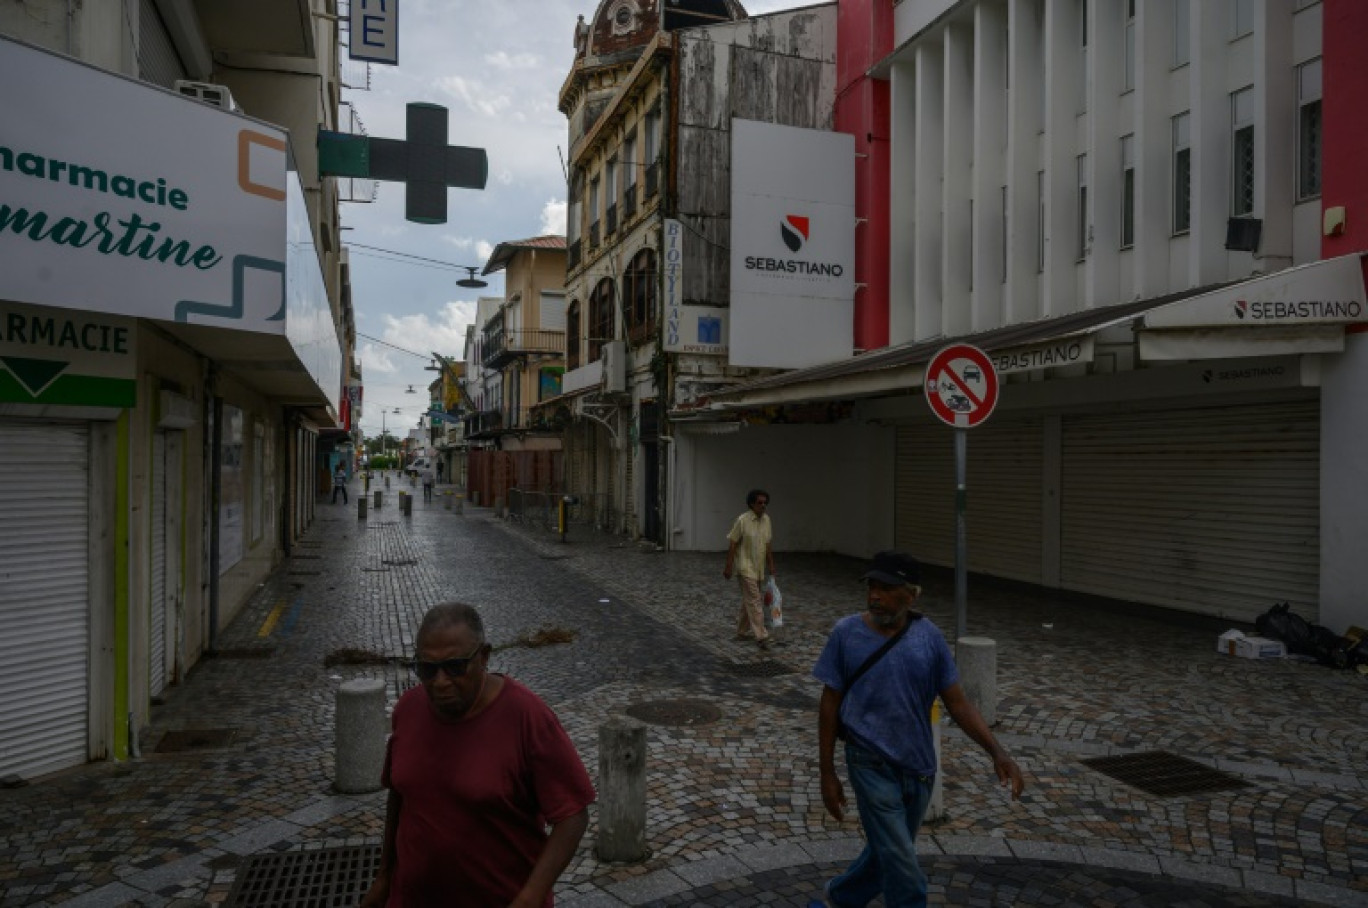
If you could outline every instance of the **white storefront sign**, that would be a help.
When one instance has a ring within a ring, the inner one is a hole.
[[[398,48],[398,10],[399,0],[350,0],[349,50],[351,59],[384,64],[397,65],[399,61]]]
[[[732,187],[730,364],[745,366],[798,368],[850,357],[853,352],[854,239],[854,139],[852,135],[732,119]]]
[[[286,133],[275,127],[0,37],[0,191],[0,297],[33,304],[281,334],[285,333]]]
[[[1045,343],[988,352],[988,356],[999,375],[1088,363],[1093,360],[1094,340],[1089,334],[1074,337],[1058,338]]]
[[[1144,317],[1145,328],[1220,327],[1275,324],[1288,325],[1349,324],[1368,321],[1361,257],[1355,254],[1286,269],[1153,310]]]
[[[664,308],[663,345],[666,352],[725,355],[728,351],[728,310],[716,307],[684,305],[682,292],[684,227],[677,219],[664,219],[663,256],[664,265],[662,270]]]

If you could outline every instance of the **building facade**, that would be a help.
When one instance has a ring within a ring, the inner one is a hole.
[[[1350,552],[1364,525],[1353,506],[1365,492],[1359,452],[1364,420],[1350,387],[1363,353],[1357,348],[1365,304],[1359,247],[1337,242],[1344,226],[1322,203],[1322,93],[1329,97],[1328,3],[1281,0],[1098,3],[1074,0],[914,3],[842,0],[842,53],[859,62],[843,68],[844,128],[889,150],[869,158],[890,191],[865,195],[864,224],[888,235],[887,271],[866,270],[857,313],[870,346],[886,331],[891,348],[751,382],[711,397],[714,413],[745,424],[757,408],[831,403],[851,407],[848,428],[894,493],[872,501],[859,523],[875,530],[838,540],[836,549],[859,554],[870,542],[910,549],[932,564],[954,563],[954,432],[933,418],[923,394],[930,357],[953,341],[986,349],[1002,381],[997,410],[968,436],[969,566],[974,572],[1248,621],[1281,599],[1333,628],[1362,622],[1360,559]],[[801,517],[817,519],[822,502],[796,501]],[[819,462],[800,457],[794,469],[813,472]]]
[[[835,72],[836,10],[834,3],[754,18],[732,0],[659,5],[649,0],[605,0],[577,30],[575,63],[561,90],[560,107],[570,124],[566,375],[561,396],[540,405],[553,423],[565,426],[566,487],[581,499],[587,518],[601,528],[668,547],[674,544],[676,438],[668,414],[699,401],[710,390],[765,372],[729,362],[731,289],[727,254],[732,226],[730,164],[733,118],[817,131],[830,131]],[[744,498],[744,477],[729,478],[733,498]]]
[[[314,131],[335,124],[338,75],[336,5],[329,0],[300,1],[296,17],[269,16],[273,3],[238,3],[229,14],[214,4],[10,4],[0,11],[0,68],[4,73],[0,143],[0,300],[5,328],[0,355],[0,656],[0,682],[8,705],[0,715],[0,774],[30,778],[86,761],[136,755],[152,703],[199,660],[312,520],[330,432],[343,439],[342,403],[354,333],[334,187],[317,177]]]

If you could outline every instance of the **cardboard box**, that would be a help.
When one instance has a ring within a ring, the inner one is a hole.
[[[1217,652],[1247,659],[1265,659],[1282,658],[1286,656],[1286,647],[1282,642],[1256,636],[1251,637],[1238,630],[1230,630],[1219,636],[1217,644]]]

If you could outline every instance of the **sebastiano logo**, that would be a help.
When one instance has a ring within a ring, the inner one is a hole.
[[[837,279],[844,274],[844,267],[838,263],[813,261],[803,258],[776,258],[760,256],[745,256],[743,265],[747,271],[775,272],[812,278],[828,277]],[[780,222],[780,236],[785,247],[795,255],[801,254],[807,247],[811,236],[811,217],[789,213],[785,215]]]
[[[788,213],[780,224],[781,235],[784,243],[790,251],[796,253],[801,252],[809,237],[809,218]]]

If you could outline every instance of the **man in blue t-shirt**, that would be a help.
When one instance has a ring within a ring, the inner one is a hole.
[[[846,871],[826,884],[826,904],[832,908],[862,908],[882,893],[887,908],[918,908],[926,905],[927,881],[917,862],[915,840],[931,794],[936,768],[930,711],[937,695],[960,727],[991,756],[998,779],[1018,799],[1024,787],[1023,776],[964,693],[949,646],[937,626],[911,608],[920,593],[918,565],[911,555],[886,550],[875,555],[870,570],[861,578],[868,582],[867,610],[837,622],[812,672],[824,684],[819,711],[819,759],[823,804],[838,822],[844,819],[845,794],[833,760],[838,731],[845,743],[847,767],[867,839],[865,849]],[[895,641],[860,673],[863,666],[890,641]]]

